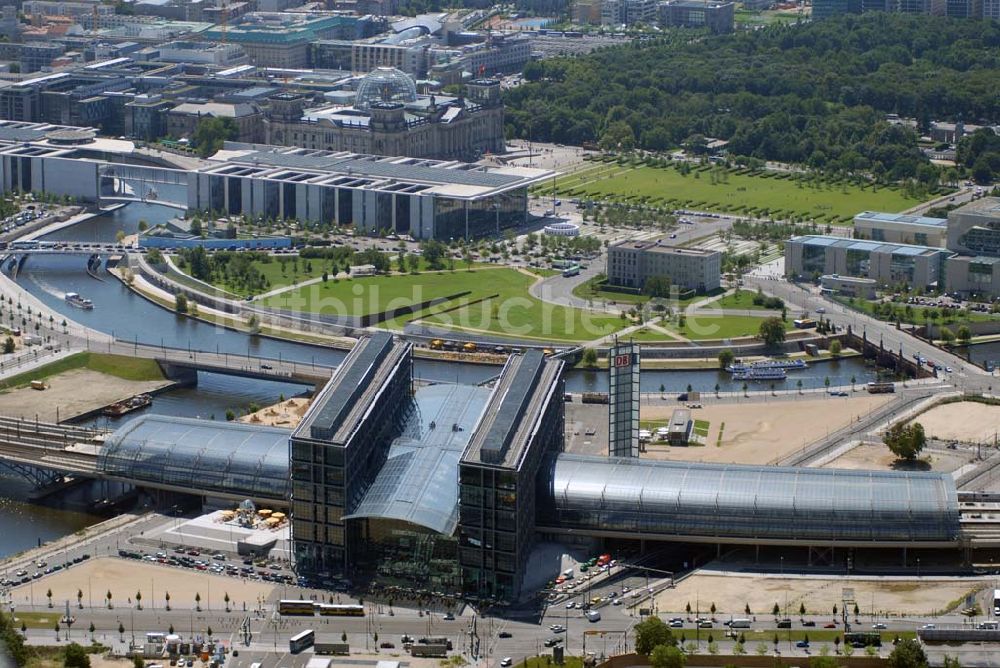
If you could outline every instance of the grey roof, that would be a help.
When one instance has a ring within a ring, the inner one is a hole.
[[[288,498],[289,444],[290,431],[278,428],[229,422],[220,422],[149,414],[137,417],[116,430],[106,441],[98,456],[98,468],[100,472],[137,481],[195,490],[206,494],[219,493],[278,500]]]
[[[815,235],[803,235],[791,238],[788,243],[793,243],[817,247],[834,247],[871,252],[876,252],[907,255],[932,255],[940,253],[950,255],[954,253],[944,248],[908,244],[851,239],[839,237]]]
[[[546,359],[541,351],[530,350],[523,354],[510,356],[496,383],[481,421],[470,439],[469,447],[463,457],[463,462],[516,469],[520,468],[525,450],[538,417],[544,412],[546,402],[551,400],[554,390],[558,384],[563,362],[555,359]]]
[[[594,457],[563,454],[556,459],[549,489],[552,521],[560,527],[665,535],[765,539],[836,541],[952,542],[959,536],[959,508],[953,479],[947,474],[709,464]]]
[[[344,519],[362,518],[395,519],[422,526],[445,535],[454,534],[458,519],[458,478],[459,460],[490,393],[489,388],[455,385],[438,385],[419,388],[414,397],[416,409],[411,415],[402,435],[391,444],[386,461],[355,511]]]
[[[947,227],[948,222],[947,219],[896,213],[875,212],[871,211],[865,211],[855,216],[854,221],[862,220],[866,221],[896,223],[910,225],[943,228]]]
[[[357,402],[358,396],[371,382],[373,374],[377,370],[391,350],[393,343],[392,334],[385,332],[376,332],[360,340],[313,403],[296,433],[308,431],[308,436],[314,439],[331,440]]]
[[[324,171],[361,177],[375,177],[411,181],[455,184],[486,187],[501,187],[523,181],[523,176],[497,173],[478,165],[418,159],[408,160],[319,151],[279,149],[275,150],[259,150],[232,160],[236,162]]]

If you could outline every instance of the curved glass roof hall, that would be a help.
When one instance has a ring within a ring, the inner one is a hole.
[[[142,484],[147,483],[197,494],[218,495],[266,500],[287,501],[289,493],[289,430],[254,425],[154,415],[144,415],[131,420],[108,437],[98,456],[98,471]]]
[[[551,477],[547,527],[703,538],[830,542],[955,542],[959,535],[959,507],[952,477],[933,473],[907,473],[830,469],[742,466],[592,457],[563,454],[556,459]]]

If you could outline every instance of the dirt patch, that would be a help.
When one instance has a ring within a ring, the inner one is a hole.
[[[859,607],[867,614],[874,610],[883,614],[927,615],[944,610],[970,593],[990,587],[989,582],[972,579],[957,579],[936,580],[927,578],[918,580],[894,581],[883,579],[766,576],[735,574],[729,575],[699,574],[685,579],[674,589],[665,590],[657,598],[657,604],[662,616],[666,611],[682,613],[689,602],[693,608],[699,600],[702,612],[715,603],[718,615],[743,615],[747,604],[756,615],[768,615],[776,603],[791,616],[797,616],[801,605],[805,605],[808,614],[830,614],[834,605],[842,607],[843,588],[852,588]]]
[[[113,608],[125,610],[133,607],[136,592],[141,591],[143,608],[147,610],[162,609],[166,603],[165,594],[169,593],[171,607],[175,609],[195,609],[195,596],[200,594],[202,611],[225,609],[224,597],[228,592],[232,608],[242,610],[244,602],[249,610],[255,607],[258,596],[269,597],[275,589],[274,585],[261,582],[180,569],[162,565],[110,557],[92,559],[69,569],[49,575],[31,584],[20,585],[12,590],[12,601],[19,606],[32,606],[43,609],[47,604],[46,592],[52,590],[52,599],[57,605],[69,600],[72,608],[76,607],[78,590],[83,592],[82,602],[85,607],[106,608],[106,593],[111,590]]]
[[[860,394],[849,398],[835,398],[783,400],[729,404],[710,404],[700,409],[692,409],[692,419],[709,421],[710,426],[704,447],[673,447],[662,445],[649,445],[645,457],[660,459],[722,463],[768,464],[777,462],[829,433],[844,427],[891,401],[892,397]],[[668,419],[675,405],[641,407],[642,420]]]
[[[1000,407],[973,402],[958,402],[935,406],[914,419],[923,425],[927,437],[943,440],[954,440],[973,443],[994,441],[1000,428]]]
[[[891,470],[930,471],[950,473],[975,459],[975,452],[964,449],[950,450],[937,448],[924,450],[917,462],[901,462],[882,444],[871,443],[858,445],[822,466],[826,468],[832,468],[862,470]]]
[[[12,417],[22,417],[27,420],[34,420],[36,415],[39,420],[52,422],[69,418],[139,394],[148,392],[170,385],[172,381],[130,381],[87,369],[74,369],[46,379],[47,389],[41,391],[25,387],[0,393],[0,414]]]

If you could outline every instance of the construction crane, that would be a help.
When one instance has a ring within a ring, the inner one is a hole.
[[[224,45],[227,41],[228,8],[227,2],[226,0],[222,0],[221,4],[220,19],[220,28],[221,36],[220,43]]]

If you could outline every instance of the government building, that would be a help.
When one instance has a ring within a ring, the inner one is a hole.
[[[504,109],[500,96],[500,82],[492,79],[478,79],[465,85],[465,98],[443,95],[418,95],[414,80],[404,72],[388,67],[380,67],[361,79],[353,95],[348,94],[342,102],[309,108],[309,97],[300,93],[283,92],[271,97],[267,141],[275,145],[298,146],[310,149],[445,159],[475,160],[487,154],[495,154],[504,152]]]

